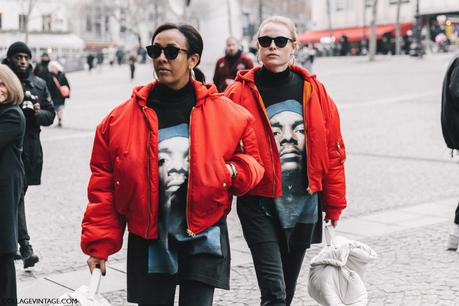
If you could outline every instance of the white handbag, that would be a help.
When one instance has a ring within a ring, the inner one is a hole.
[[[99,268],[95,268],[91,275],[89,286],[84,285],[80,287],[73,292],[68,292],[58,298],[58,303],[54,304],[50,304],[50,306],[112,306],[109,302],[98,293],[101,279],[101,272]]]
[[[324,229],[326,245],[311,261],[311,265],[309,274],[308,291],[311,297],[315,299],[320,305],[335,306],[342,306],[347,305],[360,306],[367,305],[368,300],[367,291],[363,279],[366,265],[377,258],[377,254],[369,247],[363,243],[335,235],[334,228],[330,225],[326,225]]]

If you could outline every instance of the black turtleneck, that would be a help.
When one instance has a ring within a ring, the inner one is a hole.
[[[161,129],[177,125],[183,123],[189,123],[191,111],[196,102],[194,88],[190,79],[190,82],[182,88],[178,90],[174,90],[162,84],[158,83],[151,91],[147,99],[147,106],[151,108],[156,112],[158,119],[158,128]]]
[[[302,77],[288,68],[282,72],[276,73],[271,72],[263,66],[262,68],[255,73],[255,83],[260,93],[266,108],[273,104],[288,100],[294,100],[302,102],[304,81]]]
[[[242,54],[242,50],[239,50],[233,55],[226,54],[225,57],[230,67],[232,67],[241,56]]]

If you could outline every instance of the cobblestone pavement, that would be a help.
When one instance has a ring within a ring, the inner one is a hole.
[[[454,197],[459,198],[459,165],[456,160],[451,160],[442,139],[439,119],[441,82],[451,54],[425,57],[422,61],[407,57],[378,57],[376,63],[368,63],[364,58],[331,58],[318,60],[315,70],[340,108],[343,132],[348,152],[348,159],[346,164],[349,206],[342,216],[346,218]],[[86,201],[86,189],[89,176],[89,159],[95,126],[114,106],[129,98],[133,86],[152,80],[152,69],[148,66],[139,66],[135,83],[128,82],[128,67],[116,67],[91,74],[81,72],[68,74],[72,87],[72,99],[68,101],[62,129],[52,127],[43,129],[44,165],[42,186],[31,186],[26,196],[28,223],[33,245],[40,257],[40,262],[31,271],[23,271],[21,265],[17,263],[18,281],[25,281],[51,274],[84,269],[86,258],[79,249],[80,224]],[[447,224],[442,224],[364,240],[380,254],[380,259],[369,268],[368,281],[371,305],[425,305],[447,303],[458,304],[458,253],[442,251],[446,236]],[[215,305],[257,305],[258,296],[255,277],[251,266],[238,266],[233,268],[231,292],[217,291]],[[295,305],[312,305],[305,287],[308,268],[304,265]],[[236,245],[243,240],[236,218],[232,215],[230,225],[232,229],[231,244]],[[110,293],[108,297],[116,305],[124,305],[124,291]],[[109,259],[112,264],[125,261],[125,245],[122,251]],[[316,250],[311,250],[307,262]]]
[[[373,248],[377,253],[379,258],[368,266],[365,280],[367,285],[369,300],[369,305],[427,305],[459,305],[459,252],[444,251],[445,239],[449,224],[436,224],[425,228],[418,228],[396,233],[390,236],[375,237],[360,240]],[[215,295],[214,304],[218,306],[252,306],[259,305],[259,293],[252,264],[232,267],[231,291],[217,290]],[[292,305],[318,305],[308,296],[307,287],[309,264],[310,259],[317,254],[321,246],[314,246],[307,254],[297,286],[297,291]],[[135,305],[126,303],[126,291],[122,290],[103,295],[114,305]]]

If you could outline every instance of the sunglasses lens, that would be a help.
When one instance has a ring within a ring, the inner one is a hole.
[[[263,36],[258,38],[258,41],[261,47],[266,48],[270,46],[272,41],[273,40],[269,37],[267,36]]]
[[[170,60],[176,59],[180,51],[180,49],[176,47],[171,46],[167,46],[169,47],[164,48],[165,57]]]
[[[147,53],[151,58],[155,59],[159,57],[161,55],[162,49],[160,46],[155,45],[151,45],[146,47],[147,51]]]
[[[284,37],[277,37],[275,38],[274,39],[275,45],[279,48],[284,48],[286,45],[288,41],[288,38]]]

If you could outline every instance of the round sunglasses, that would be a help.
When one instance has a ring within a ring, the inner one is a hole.
[[[277,48],[283,48],[287,45],[288,41],[294,42],[293,41],[293,40],[289,38],[281,36],[276,37],[262,36],[260,37],[258,37],[258,41],[261,47],[266,48],[268,48],[272,43],[273,40]]]
[[[146,47],[148,55],[153,59],[155,59],[159,57],[163,51],[165,56],[168,60],[172,60],[176,59],[180,51],[186,52],[188,55],[188,50],[179,48],[174,46],[168,46],[164,47],[164,48],[158,45],[150,45]]]

